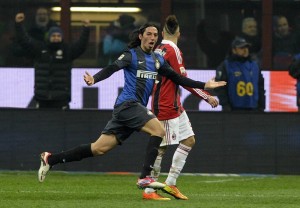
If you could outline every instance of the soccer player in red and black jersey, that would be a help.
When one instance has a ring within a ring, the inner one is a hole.
[[[178,146],[173,156],[172,164],[167,178],[165,182],[168,186],[161,190],[167,193],[178,199],[187,200],[188,198],[179,191],[176,185],[176,181],[185,164],[186,159],[195,142],[194,134],[188,117],[180,101],[179,86],[167,78],[158,75],[152,93],[152,110],[153,112],[161,122],[167,132],[160,146],[158,155],[153,168],[152,177],[158,178],[160,171],[162,158],[168,145],[178,145]],[[163,39],[160,45],[156,48],[155,52],[160,53],[173,69],[175,71],[183,76],[187,76],[181,51],[177,46],[177,42],[180,36],[179,25],[175,15],[171,15],[167,17],[162,33]],[[218,100],[205,91],[193,88],[184,87],[196,96],[204,100],[214,108],[218,105]],[[143,198],[153,200],[166,200],[164,197],[156,193],[155,189],[147,188],[143,193]]]

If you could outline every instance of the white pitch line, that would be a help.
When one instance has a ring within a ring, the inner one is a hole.
[[[254,180],[261,179],[263,178],[248,178],[244,179],[244,178],[239,179],[235,178],[233,179],[229,179],[215,180],[199,181],[196,183],[222,183],[234,181],[249,181]]]
[[[218,180],[204,181],[199,181],[199,183],[222,183],[236,180],[234,179],[224,179],[222,180]]]
[[[10,190],[0,190],[0,194],[3,193],[23,194],[44,194],[42,193],[51,194],[56,194],[63,195],[61,194],[68,195],[73,195],[78,193],[79,192],[69,191],[64,191],[48,190],[38,191],[32,190],[34,191],[26,190],[16,190],[18,191]],[[99,191],[95,192],[88,192],[84,191],[86,192],[80,194],[85,195],[101,194],[110,195],[122,194],[121,192],[119,193],[109,193],[104,191],[100,192]]]
[[[203,194],[199,193],[199,194],[192,193],[188,194],[191,195],[199,197],[237,197],[258,198],[267,198],[271,197],[273,198],[275,196],[279,198],[299,198],[299,196],[293,195],[283,195],[279,194],[277,195],[269,194],[271,195],[254,194],[247,194],[249,193],[241,194]]]

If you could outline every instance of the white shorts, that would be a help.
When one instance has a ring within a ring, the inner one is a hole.
[[[161,121],[161,122],[164,127],[166,132],[166,136],[163,139],[160,146],[172,145],[179,144],[179,142],[186,139],[191,136],[193,136],[195,135],[192,129],[192,127],[188,117],[185,111],[178,117],[173,119]]]

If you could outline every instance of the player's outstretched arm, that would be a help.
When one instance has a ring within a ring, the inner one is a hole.
[[[213,89],[219,87],[220,87],[224,86],[228,83],[224,81],[220,81],[216,82],[215,79],[216,78],[214,78],[210,79],[207,83],[206,81],[204,89]]]

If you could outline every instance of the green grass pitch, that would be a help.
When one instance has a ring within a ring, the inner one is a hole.
[[[137,175],[133,174],[125,175],[119,175],[95,173],[70,173],[51,171],[43,184],[38,182],[36,172],[10,171],[2,171],[0,174],[0,208],[7,208],[18,207],[27,208],[41,207],[66,208],[75,208],[79,207],[86,208],[165,208],[300,208],[300,176],[225,176],[183,175],[178,179],[177,184],[181,191],[190,198],[187,201],[177,200],[173,198],[169,201],[150,201],[142,200],[142,190],[137,189],[136,185]],[[162,183],[165,179],[165,174],[159,179]],[[160,191],[163,196],[169,196],[165,194]]]

